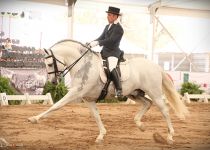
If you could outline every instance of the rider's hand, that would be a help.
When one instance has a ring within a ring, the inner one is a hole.
[[[93,41],[89,43],[86,43],[86,45],[90,48],[92,48],[98,45],[100,43],[97,41]]]

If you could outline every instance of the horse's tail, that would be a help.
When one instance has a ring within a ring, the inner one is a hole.
[[[172,80],[171,80],[165,72],[162,72],[162,85],[163,91],[170,105],[173,109],[178,117],[182,119],[185,119],[185,116],[189,114],[189,112],[187,108],[183,102],[180,98],[180,95],[179,94],[174,87]]]

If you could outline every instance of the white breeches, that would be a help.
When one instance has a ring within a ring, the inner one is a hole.
[[[110,73],[114,68],[116,68],[118,62],[118,58],[113,56],[109,56],[111,57],[108,57],[108,61]]]

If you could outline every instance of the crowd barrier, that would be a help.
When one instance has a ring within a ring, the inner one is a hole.
[[[3,105],[8,105],[8,101],[12,100],[16,100],[21,101],[21,104],[31,104],[35,102],[38,102],[43,101],[43,104],[49,104],[53,105],[53,101],[50,93],[48,93],[45,95],[30,95],[27,93],[26,93],[23,95],[6,95],[6,93],[0,93],[0,104]]]
[[[208,99],[210,99],[210,95],[205,93],[201,94],[192,94],[184,93],[183,100],[187,102],[188,103],[192,102],[191,101],[191,99],[196,99],[200,102],[208,103]]]

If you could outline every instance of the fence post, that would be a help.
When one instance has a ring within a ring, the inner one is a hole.
[[[190,95],[186,92],[185,94],[184,92],[184,97],[187,103],[191,103],[189,96]]]
[[[8,101],[7,98],[6,93],[0,93],[0,100],[1,100],[0,104],[3,105],[8,105]]]
[[[31,102],[29,98],[29,94],[28,93],[24,93],[25,97],[25,100],[22,100],[21,105],[27,104],[31,104]]]
[[[4,104],[4,99],[2,93],[0,93],[0,105],[4,105],[5,103]]]
[[[52,98],[51,93],[47,93],[46,95],[48,96],[48,104],[49,104],[53,105],[54,104]]]
[[[31,104],[31,102],[29,98],[29,94],[27,93],[25,93],[26,99],[26,104]]]
[[[208,94],[204,93],[204,103],[208,103],[208,100],[207,95]]]

